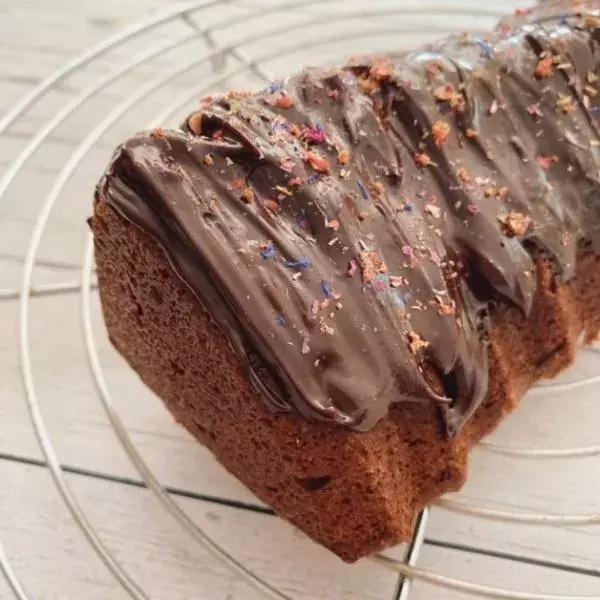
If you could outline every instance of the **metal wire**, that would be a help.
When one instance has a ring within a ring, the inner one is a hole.
[[[202,0],[198,0],[177,5],[160,12],[153,16],[132,25],[96,45],[67,63],[42,81],[7,112],[0,120],[0,136],[22,115],[47,92],[68,76],[110,50],[137,36],[162,24],[170,22],[184,14],[200,8],[205,8],[222,3],[228,3],[235,0],[214,0],[208,3]]]
[[[59,492],[74,518],[98,555],[132,598],[145,599],[147,595],[108,551],[68,488],[42,414],[36,391],[30,356],[29,315],[29,299],[36,295],[81,291],[82,328],[89,365],[98,394],[114,431],[143,480],[168,512],[188,534],[270,597],[291,600],[289,596],[258,577],[208,536],[169,496],[135,447],[117,412],[100,364],[93,332],[91,314],[91,291],[96,285],[93,279],[93,253],[91,235],[88,239],[81,268],[81,280],[34,287],[31,281],[41,239],[53,208],[76,168],[104,134],[146,96],[187,71],[204,63],[210,63],[215,69],[225,69],[227,56],[241,63],[180,96],[156,115],[149,127],[160,124],[199,94],[209,91],[228,78],[250,71],[263,80],[273,79],[261,63],[306,47],[305,40],[253,58],[241,47],[275,33],[298,32],[336,14],[332,6],[343,4],[345,0],[333,0],[327,3],[327,11],[320,0],[306,0],[261,7],[261,16],[295,9],[309,7],[317,11],[315,18],[299,25],[279,27],[274,31],[239,37],[231,44],[219,46],[214,35],[220,28],[250,18],[246,15],[202,30],[189,18],[198,12],[224,2],[255,7],[261,4],[231,0],[214,0],[210,2],[189,2],[175,6],[128,28],[75,58],[42,82],[0,119],[0,135],[58,83],[108,51],[135,37],[181,18],[192,27],[190,31],[150,48],[82,92],[39,129],[0,180],[0,206],[15,178],[52,132],[84,104],[112,82],[152,59],[199,37],[203,37],[211,48],[209,52],[147,82],[116,106],[79,144],[56,178],[38,215],[24,261],[20,290],[0,290],[0,300],[14,299],[18,291],[20,301],[20,351],[23,381],[27,403],[40,445]],[[590,600],[591,597],[553,596],[503,590],[445,577],[415,567],[426,529],[427,511],[423,511],[417,523],[415,538],[407,550],[404,564],[381,555],[371,559],[381,566],[394,569],[400,575],[393,600],[405,600],[409,597],[410,581],[416,579],[483,597],[531,600]],[[436,504],[446,509],[484,518],[514,522],[553,525],[588,525],[600,523],[600,515],[543,515],[500,511],[468,505],[459,501],[443,499]],[[392,4],[390,9],[362,9],[345,15],[345,19],[361,21],[360,29],[343,31],[320,42],[327,43],[376,34],[402,33],[402,27],[363,27],[366,17],[408,14],[423,14],[423,6],[403,7]],[[600,447],[556,449],[516,448],[486,443],[485,450],[518,457],[537,458],[567,458],[599,455]],[[487,6],[475,11],[445,4],[428,5],[426,11],[458,15],[500,17],[503,12]],[[0,545],[0,567],[19,600],[28,599]],[[570,382],[549,384],[540,390],[574,389],[600,380],[600,375]],[[430,23],[422,32],[430,32],[435,29]],[[419,29],[406,27],[407,32],[416,33]]]
[[[555,393],[561,391],[574,391],[582,387],[595,384],[600,383],[600,375],[595,376],[590,376],[584,377],[568,382],[545,382],[539,384],[530,390],[530,395],[538,395],[550,393]]]
[[[405,553],[404,562],[408,567],[415,567],[424,541],[429,513],[429,509],[426,508],[418,515],[416,523],[414,536]],[[401,573],[397,583],[395,591],[392,600],[408,600],[412,582],[411,578],[405,574]]]
[[[435,505],[454,512],[476,516],[487,519],[512,523],[516,523],[560,526],[587,525],[596,525],[600,524],[600,514],[583,515],[532,514],[520,512],[502,511],[475,506],[457,501],[445,499],[440,499],[433,502],[434,506]]]
[[[599,600],[600,596],[582,596],[543,594],[507,590],[484,585],[476,584],[452,578],[418,568],[403,564],[387,556],[380,554],[372,559],[380,565],[411,578],[443,587],[463,592],[483,598],[489,598],[497,600]]]
[[[30,285],[29,292],[30,296],[35,297],[58,295],[73,292],[78,292],[81,286],[80,281],[69,281],[56,284]],[[6,289],[0,290],[0,301],[17,299],[20,293],[17,288],[10,288]],[[92,286],[97,287],[97,283],[93,283]]]
[[[600,446],[577,447],[561,449],[553,449],[518,447],[514,447],[486,442],[481,442],[479,447],[490,452],[516,457],[538,459],[575,458],[580,458],[600,455]]]
[[[28,600],[28,597],[25,592],[12,568],[1,543],[0,545],[0,570],[3,574],[17,599],[18,600]]]

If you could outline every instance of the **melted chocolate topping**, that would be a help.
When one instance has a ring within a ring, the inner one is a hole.
[[[488,385],[487,314],[492,301],[518,305],[526,315],[531,309],[536,286],[532,252],[541,252],[555,261],[559,278],[573,277],[578,242],[585,240],[600,252],[600,134],[597,123],[600,25],[598,18],[577,16],[566,21],[522,24],[514,32],[502,27],[493,36],[458,36],[403,57],[364,59],[337,70],[309,69],[258,94],[236,94],[206,99],[179,131],[156,131],[133,138],[120,148],[98,189],[98,195],[159,242],[177,272],[226,334],[268,404],[278,410],[297,410],[307,417],[330,420],[361,430],[372,428],[395,402],[428,400],[439,404],[447,435],[454,436],[485,397]]]

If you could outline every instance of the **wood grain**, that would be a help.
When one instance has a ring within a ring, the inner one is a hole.
[[[107,547],[136,581],[142,582],[146,591],[155,599],[188,598],[214,600],[241,598],[252,600],[260,597],[199,546],[183,535],[159,506],[149,491],[81,476],[67,476],[68,485]],[[0,461],[0,477],[14,485],[0,487],[0,513],[13,517],[1,527],[3,543],[17,573],[27,584],[27,591],[35,598],[125,598],[73,523],[47,472],[41,468]],[[295,598],[330,600],[347,599],[377,600],[390,598],[396,576],[365,560],[354,566],[345,565],[279,519],[179,497],[178,502],[197,524],[252,570]],[[545,593],[595,594],[600,592],[597,580],[565,572],[426,546],[419,564],[448,576],[496,586]],[[420,600],[465,598],[460,593],[441,591],[427,584],[416,583],[412,597]]]

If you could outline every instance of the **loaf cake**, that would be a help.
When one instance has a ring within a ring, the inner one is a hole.
[[[117,150],[97,188],[92,220],[101,303],[111,342],[178,421],[257,496],[316,541],[350,562],[411,538],[416,515],[433,499],[460,488],[466,478],[469,449],[499,423],[538,379],[553,376],[573,362],[581,338],[590,343],[600,332],[600,138],[599,134],[600,20],[592,14],[572,14],[555,19],[528,19],[485,36],[457,35],[411,54],[359,58],[338,69],[308,69],[259,93],[234,93],[204,99],[178,130],[156,130],[136,135]]]

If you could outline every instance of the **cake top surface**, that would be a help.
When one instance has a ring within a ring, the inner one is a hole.
[[[257,94],[233,94],[205,99],[179,132],[158,130],[129,139],[118,151],[97,191],[123,215],[155,238],[248,367],[250,376],[270,406],[362,429],[372,428],[397,401],[433,401],[439,405],[447,435],[455,435],[486,395],[488,383],[487,338],[490,308],[497,302],[516,305],[527,315],[535,295],[534,256],[540,252],[555,263],[558,276],[568,281],[574,274],[578,249],[585,243],[598,253],[600,238],[598,93],[600,20],[590,15],[526,24],[486,36],[460,35],[404,56],[358,59],[341,69],[308,69]]]

